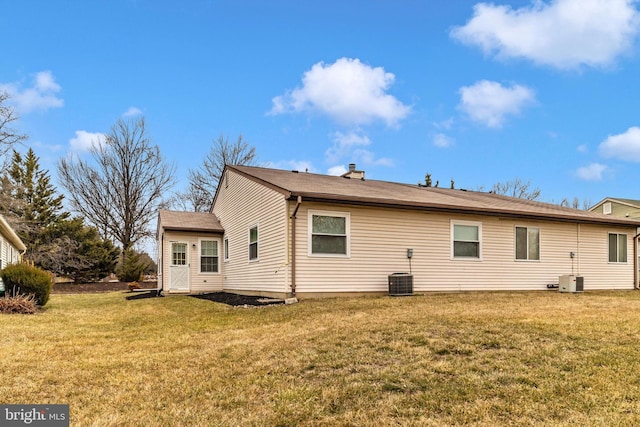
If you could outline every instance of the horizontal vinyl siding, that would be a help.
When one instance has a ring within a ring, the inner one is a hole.
[[[586,290],[591,289],[633,289],[634,261],[634,232],[624,228],[611,228],[582,225],[580,229],[581,252],[580,257],[579,274],[584,276],[584,285]],[[608,237],[609,233],[627,234],[627,263],[609,263],[608,256]]]
[[[287,234],[287,205],[283,195],[262,185],[254,182],[234,172],[227,171],[227,177],[222,180],[214,208],[215,213],[225,230],[225,235],[229,242],[229,259],[224,262],[224,289],[229,291],[272,292],[284,293],[288,291]],[[249,229],[254,225],[258,225],[259,242],[258,247],[258,261],[249,261]]]
[[[164,244],[162,257],[164,266],[162,274],[163,280],[163,290],[168,292],[170,288],[170,282],[169,266],[171,262],[171,242],[187,242],[189,270],[190,270],[189,279],[190,293],[197,293],[219,291],[223,290],[223,247],[222,236],[218,234],[212,235],[190,232],[164,231]],[[218,240],[218,259],[219,273],[199,273],[200,261],[199,257],[200,253],[200,246],[199,242],[202,239]]]
[[[505,290],[541,290],[551,283],[557,283],[560,275],[573,273],[570,252],[578,254],[573,265],[573,270],[585,275],[585,289],[633,288],[633,249],[629,242],[629,265],[611,265],[607,263],[607,238],[610,228],[595,226],[582,226],[580,247],[578,243],[578,225],[569,223],[528,221],[466,215],[448,215],[406,210],[327,206],[303,202],[298,214],[296,242],[297,246],[296,279],[298,292],[355,292],[388,291],[388,275],[395,272],[410,272],[410,265],[405,251],[412,247],[411,271],[414,277],[414,291]],[[308,209],[346,212],[350,213],[350,258],[329,258],[308,256]],[[451,259],[451,219],[482,223],[482,260]],[[540,261],[515,261],[515,225],[540,228]]]

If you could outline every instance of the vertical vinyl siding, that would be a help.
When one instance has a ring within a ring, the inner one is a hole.
[[[395,272],[413,272],[415,292],[474,290],[544,290],[549,283],[557,283],[560,275],[573,273],[570,252],[576,253],[573,263],[574,272],[585,276],[585,289],[633,289],[633,244],[629,244],[628,264],[612,265],[607,262],[607,236],[609,231],[616,231],[604,226],[581,226],[579,242],[577,224],[554,222],[522,220],[459,214],[430,213],[413,210],[370,208],[303,203],[298,213],[296,244],[297,248],[297,292],[353,292],[388,291],[388,275]],[[308,256],[308,209],[349,212],[351,226],[350,233],[351,253],[349,258],[329,258]],[[481,260],[461,260],[451,258],[451,219],[482,223]],[[515,226],[535,227],[540,229],[540,261],[515,260]],[[408,248],[414,249],[410,267],[406,252]],[[629,242],[634,235],[628,235]]]
[[[206,234],[191,232],[169,231],[164,231],[164,245],[162,257],[164,261],[163,280],[163,290],[168,293],[170,289],[170,279],[169,268],[171,261],[171,242],[186,242],[187,246],[189,267],[189,279],[190,293],[197,293],[219,291],[223,289],[223,272],[222,236],[217,234]],[[199,261],[200,251],[199,241],[202,239],[209,239],[218,241],[218,259],[219,273],[200,273],[199,269],[200,263]],[[195,243],[196,247],[192,247]]]
[[[289,266],[287,258],[287,203],[283,195],[232,171],[227,171],[227,178],[222,180],[214,208],[214,212],[225,230],[225,236],[229,241],[229,259],[224,262],[224,289],[232,291],[271,292],[283,293],[289,291]],[[258,224],[258,260],[249,261],[249,228]]]

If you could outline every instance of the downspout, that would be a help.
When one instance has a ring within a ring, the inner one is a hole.
[[[161,296],[164,286],[165,273],[164,268],[165,259],[164,254],[164,236],[165,238],[164,231],[161,234],[160,254],[159,265],[161,273],[160,276],[161,280],[158,281],[157,286],[157,296]]]
[[[634,256],[634,289],[640,289],[639,282],[638,271],[640,267],[638,263],[639,254],[638,251],[638,246],[639,242],[638,240],[640,237],[640,232],[633,237],[634,251],[633,250]]]
[[[292,229],[291,232],[291,246],[292,250],[291,257],[291,289],[292,297],[296,297],[296,225],[297,213],[300,206],[302,202],[302,197],[297,195],[297,202],[294,210],[290,218],[291,218]]]
[[[581,240],[581,225],[579,222],[577,225],[577,271],[576,275],[580,277],[580,268],[581,250],[580,252],[581,246],[580,248]],[[572,273],[573,275],[573,270]]]

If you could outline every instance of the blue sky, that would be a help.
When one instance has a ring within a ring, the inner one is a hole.
[[[596,202],[607,196],[640,199],[636,183],[640,177],[640,3],[630,0],[496,1],[490,4],[464,0],[260,1],[157,1],[147,0],[47,1],[3,1],[0,17],[0,38],[4,40],[0,68],[0,89],[8,90],[21,117],[17,127],[30,136],[28,142],[56,181],[55,162],[71,153],[87,157],[86,147],[120,119],[144,114],[151,139],[177,168],[177,191],[186,187],[188,170],[198,166],[219,134],[235,140],[240,133],[256,148],[260,163],[279,168],[338,174],[354,162],[371,179],[418,183],[428,172],[446,188],[453,178],[458,188],[475,189],[518,178],[541,188],[543,201],[558,202],[566,197]]]

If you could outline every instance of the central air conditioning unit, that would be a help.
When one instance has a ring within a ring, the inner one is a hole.
[[[394,273],[388,276],[389,291],[389,295],[394,296],[404,296],[413,295],[413,276],[408,273]]]
[[[561,275],[559,278],[559,292],[572,292],[570,293],[583,292],[584,290],[584,280],[583,276],[567,275]]]

